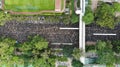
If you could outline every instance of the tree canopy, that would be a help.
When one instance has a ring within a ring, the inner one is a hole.
[[[83,67],[83,65],[80,61],[73,59],[72,62],[72,66],[75,67]]]
[[[19,49],[25,54],[29,56],[35,55],[39,55],[39,53],[40,55],[39,50],[46,49],[48,47],[48,43],[46,39],[43,38],[38,35],[34,36],[30,36],[28,37],[28,41],[21,44],[20,43],[21,47]]]
[[[55,67],[55,59],[50,59],[52,58],[47,59],[41,58],[36,58],[38,59],[34,59],[33,66],[38,67]]]
[[[104,3],[100,4],[100,5],[97,9],[95,13],[96,23],[101,26],[104,27],[114,28],[114,27],[116,23],[114,20],[115,19],[114,14],[114,9],[115,8],[111,7],[111,5]]]
[[[83,17],[83,21],[87,24],[88,24],[92,23],[94,19],[94,15],[90,7],[88,7],[90,6],[86,7],[85,15]]]
[[[115,51],[116,53],[120,53],[120,40],[114,40],[116,41],[112,41],[113,49],[112,47],[113,51]]]
[[[14,49],[14,45],[16,41],[12,39],[3,37],[0,37],[0,60],[10,60],[10,56],[14,55],[13,54]]]
[[[0,25],[4,25],[6,22],[7,21],[12,19],[10,14],[6,14],[2,11],[0,11]]]
[[[97,52],[98,56],[97,63],[102,64],[114,64],[115,63],[115,59],[114,52],[112,50],[112,45],[110,41],[105,42],[103,41],[98,41],[96,45]]]
[[[8,67],[13,67],[13,65],[19,66],[20,65],[27,67],[28,65],[32,64],[32,66],[37,67],[54,67],[55,65],[55,58],[51,58],[50,55],[50,50],[46,49],[48,48],[48,44],[47,40],[42,37],[38,35],[34,36],[32,36],[28,37],[28,41],[27,41],[23,43],[17,44],[18,45],[20,46],[15,46],[16,44],[16,41],[10,38],[0,37],[0,66],[3,65],[7,66]],[[16,54],[16,53],[20,53],[21,54]]]
[[[74,59],[79,60],[81,55],[82,55],[82,51],[78,48],[74,48],[73,51],[72,55]]]
[[[68,46],[64,45],[63,47],[63,51],[62,51],[64,55],[64,56],[68,57],[72,57],[73,47],[74,46],[70,46],[66,45]]]
[[[120,12],[120,3],[116,2],[113,2],[112,7],[113,5],[114,11],[119,12]]]

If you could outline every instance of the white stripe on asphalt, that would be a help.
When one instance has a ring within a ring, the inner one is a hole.
[[[51,43],[51,45],[62,45],[60,44],[65,45],[73,45],[73,43]]]
[[[60,27],[59,29],[68,30],[78,30],[80,28],[69,28],[65,27],[65,28]]]
[[[93,35],[100,35],[107,36],[110,35],[108,36],[113,35],[115,36],[117,34],[109,33],[93,33]]]

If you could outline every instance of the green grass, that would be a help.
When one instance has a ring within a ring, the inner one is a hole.
[[[65,6],[64,1],[65,0],[61,0],[62,4],[61,6],[61,10],[63,10],[64,6]]]
[[[71,0],[71,8],[72,12],[71,19],[72,24],[74,24],[79,22],[79,15],[76,14],[74,8],[74,0]]]
[[[17,12],[38,12],[44,10],[54,10],[55,8],[55,0],[5,0],[5,4],[4,9],[7,10],[11,10]]]

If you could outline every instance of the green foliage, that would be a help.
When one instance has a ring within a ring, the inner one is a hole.
[[[45,50],[41,55],[44,59],[48,59],[50,54],[51,54],[51,53],[50,49],[49,51]]]
[[[116,62],[116,64],[120,64],[120,56],[115,56]]]
[[[62,62],[67,61],[68,61],[67,57],[63,57],[65,56],[61,57],[57,57],[56,59],[59,61],[64,61]]]
[[[113,49],[112,47],[113,51],[115,51],[116,53],[120,53],[120,40],[114,40],[116,41],[112,41]]]
[[[39,50],[46,49],[48,46],[48,42],[43,38],[38,35],[37,35],[33,37],[32,36],[28,37],[29,41],[25,42],[22,44],[21,43],[22,47],[21,45],[20,50],[23,52],[25,52],[23,53],[29,56],[34,55],[39,55]]]
[[[22,62],[20,58],[19,61],[17,56],[17,59],[14,55],[15,45],[16,41],[13,39],[4,37],[0,37],[0,66],[4,64],[8,66],[9,67],[13,67],[10,65],[13,65],[15,63],[21,63]],[[8,62],[9,62],[9,63],[8,64]]]
[[[120,16],[119,16],[115,18],[115,22],[118,23],[120,22]]]
[[[66,67],[68,66],[64,66],[60,65],[60,66],[57,67]]]
[[[93,11],[92,13],[91,7],[87,6],[89,7],[86,7],[85,15],[83,17],[83,22],[84,20],[86,24],[89,24],[93,22],[94,18]]]
[[[0,59],[3,60],[9,60],[10,58],[13,54],[14,48],[15,40],[8,38],[1,37],[0,40]]]
[[[13,56],[11,60],[9,61],[11,65],[12,64],[24,64],[24,59],[21,58],[17,56]]]
[[[88,5],[91,5],[91,0],[88,0]]]
[[[102,41],[98,41],[96,45],[97,52],[98,56],[97,63],[102,64],[114,64],[115,63],[115,59],[114,52],[112,50],[112,46],[110,42],[108,41],[106,42]]]
[[[86,52],[93,50],[95,50],[95,45],[87,45],[84,47],[86,47],[85,51],[86,49]]]
[[[71,21],[73,24],[79,22],[79,16],[74,13],[73,15],[72,13]]]
[[[49,59],[51,58],[47,59],[41,58],[36,58],[35,60],[34,58],[33,66],[36,67],[55,67],[55,59]]]
[[[32,63],[34,67],[55,67],[55,59],[51,58],[50,57],[51,51],[46,49],[48,48],[48,44],[47,40],[43,38],[38,35],[34,36],[29,36],[28,39],[29,39],[28,42],[26,42],[20,45],[22,46],[19,48],[21,52],[22,50],[24,56],[25,55],[24,59],[25,57],[26,59],[26,57],[33,60],[32,62],[31,60],[31,65]],[[29,63],[28,60],[27,62]]]
[[[82,51],[78,48],[74,48],[72,55],[74,59],[79,60],[81,55],[82,55]]]
[[[120,3],[116,2],[115,2],[112,4],[115,12],[120,12]]]
[[[105,66],[107,67],[116,67],[112,64],[108,64],[108,65]]]
[[[96,23],[101,26],[104,27],[114,28],[114,27],[116,23],[114,20],[114,10],[112,6],[111,8],[111,5],[104,3],[100,4],[100,5],[97,9],[95,15],[96,19]]]
[[[73,59],[72,62],[72,66],[75,67],[83,67],[83,65],[80,61],[76,60]]]
[[[78,0],[77,3],[77,7],[80,8],[80,0]]]
[[[61,21],[62,20],[64,24],[69,24],[71,19],[69,15],[64,15],[64,14],[60,17],[62,17]]]
[[[11,15],[10,14],[6,14],[2,11],[0,11],[0,25],[2,26],[3,25],[8,21],[12,19]]]
[[[13,67],[15,63],[16,67],[22,65],[20,66],[28,67],[30,64],[35,67],[55,67],[55,60],[54,58],[50,58],[51,51],[45,48],[48,48],[48,43],[45,39],[37,35],[38,36],[30,37],[29,38],[28,42],[20,43],[22,44],[16,44],[20,46],[18,47],[15,46],[16,41],[12,39],[3,37],[0,38],[0,66],[1,67],[1,65],[4,65],[8,67]],[[14,54],[17,52],[19,52],[22,54],[18,55]],[[43,43],[44,42],[46,42],[47,42],[47,43]],[[42,42],[42,46],[41,43],[41,41]]]
[[[64,56],[69,57],[73,56],[72,55],[73,50],[73,46],[70,46],[66,45],[68,46],[63,46],[63,51],[62,51],[64,55]]]
[[[79,21],[79,15],[76,15],[75,12],[74,8],[75,10],[74,5],[74,0],[71,0],[71,8],[72,12],[71,19],[72,24],[80,22]]]

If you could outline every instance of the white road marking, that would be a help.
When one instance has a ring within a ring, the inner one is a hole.
[[[105,36],[109,36],[113,35],[114,36],[118,34],[108,33],[93,33],[93,35],[99,35],[103,36],[101,35]]]
[[[63,27],[65,28],[60,27],[59,29],[68,30],[79,30],[79,28],[71,28]]]
[[[62,45],[60,44],[65,45],[73,45],[73,43],[51,43],[51,45]]]

